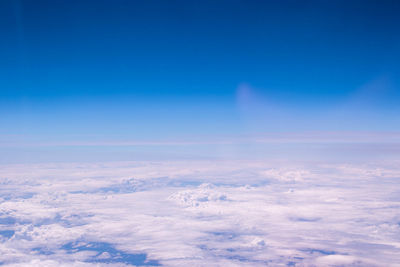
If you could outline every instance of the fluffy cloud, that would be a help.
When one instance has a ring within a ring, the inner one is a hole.
[[[129,265],[208,266],[394,266],[400,261],[400,188],[398,184],[400,169],[395,161],[370,164],[290,164],[259,161],[205,161],[97,163],[83,164],[3,165],[0,172],[0,263],[9,266],[125,266]]]

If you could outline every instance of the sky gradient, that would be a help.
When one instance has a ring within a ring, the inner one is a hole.
[[[124,1],[30,1],[6,0],[0,2],[0,60],[0,135],[3,143],[9,143],[80,142],[98,140],[110,142],[133,141],[162,141],[246,135],[275,132],[330,132],[334,131],[361,132],[395,132],[400,130],[399,107],[400,18],[400,5],[395,1]]]

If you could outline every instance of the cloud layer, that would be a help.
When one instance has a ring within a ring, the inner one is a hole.
[[[127,265],[210,266],[394,266],[400,261],[400,188],[397,183],[400,176],[400,164],[394,160],[372,164],[356,164],[298,163],[232,160],[218,161],[193,161],[127,162],[80,164],[45,164],[3,165],[0,171],[0,263],[9,266],[123,266]]]

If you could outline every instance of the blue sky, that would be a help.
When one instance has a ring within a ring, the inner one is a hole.
[[[0,134],[3,140],[34,141],[52,140],[67,141],[108,140],[166,140],[192,137],[255,134],[266,132],[347,131],[400,131],[399,108],[400,17],[400,5],[395,1],[123,1],[28,1],[6,0],[0,2],[0,73]]]

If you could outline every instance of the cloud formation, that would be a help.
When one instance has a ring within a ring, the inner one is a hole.
[[[398,181],[400,170],[398,162],[392,161],[371,164],[313,163],[298,163],[232,160],[218,161],[198,160],[194,161],[124,162],[80,164],[75,163],[3,165],[0,172],[0,262],[6,266],[127,266],[131,265],[206,266],[394,266],[400,261],[400,217],[398,212],[400,204]]]

